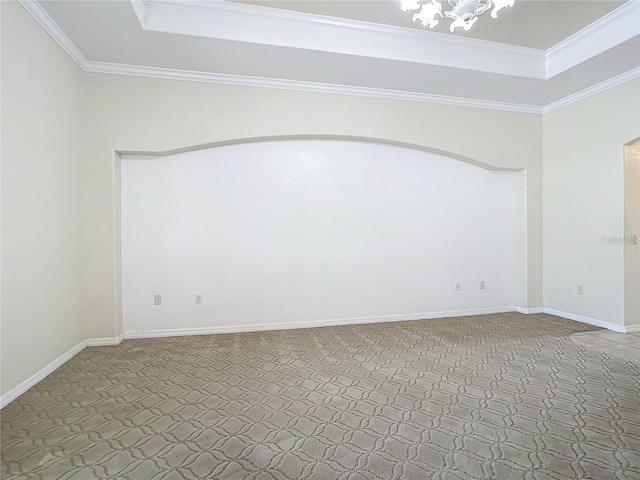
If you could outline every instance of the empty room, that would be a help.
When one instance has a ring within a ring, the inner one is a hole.
[[[0,477],[4,479],[419,479],[640,480],[640,0],[2,0],[1,5],[1,146]]]

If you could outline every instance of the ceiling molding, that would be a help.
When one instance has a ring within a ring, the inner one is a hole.
[[[604,91],[632,80],[640,78],[640,66],[633,69],[592,86],[544,106],[541,113],[545,114],[579,101]]]
[[[92,73],[115,74],[173,80],[202,82],[228,85],[271,88],[329,94],[335,94],[429,103],[533,114],[545,114],[626,82],[640,77],[640,66],[634,69],[544,106],[517,104],[403,91],[290,80],[180,70],[89,61],[53,20],[37,1],[29,0],[17,0],[25,9],[76,63],[83,71]]]
[[[93,73],[119,74],[172,80],[191,81],[237,86],[270,88],[318,93],[357,96],[459,106],[525,113],[542,114],[542,107],[537,106],[437,95],[415,92],[399,91],[375,88],[278,79],[188,71],[97,62],[88,61],[84,66],[83,70]]]
[[[140,0],[130,0],[130,2],[140,24],[143,25],[145,24],[145,10],[144,3]]]
[[[631,0],[614,10],[597,21],[574,34],[546,51],[546,79],[551,78],[583,62],[640,34],[640,0]]]
[[[145,13],[136,13],[144,30],[185,35],[320,51],[440,66],[539,79],[544,79],[546,74],[546,58],[543,50],[504,44],[427,31],[324,16],[219,0],[211,0],[205,3],[194,0],[130,0],[136,9]]]
[[[72,41],[68,37],[65,33],[53,20],[37,1],[23,0],[18,0],[21,5],[41,26],[75,62],[79,66],[83,69],[87,61],[86,57],[82,53]]]
[[[153,31],[314,50],[387,59],[540,79],[549,79],[611,48],[640,34],[640,0],[631,0],[547,51],[415,29],[366,22],[221,0],[200,1],[196,0],[131,0],[143,29]]]

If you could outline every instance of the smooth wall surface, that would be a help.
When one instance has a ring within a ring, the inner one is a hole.
[[[527,169],[519,184],[527,215],[519,227],[518,253],[520,259],[518,305],[534,307],[542,307],[542,196],[541,146],[542,122],[540,116],[442,105],[256,88],[241,87],[96,74],[87,74],[82,99],[84,114],[82,144],[85,226],[84,280],[88,337],[111,337],[121,332],[120,307],[116,301],[117,284],[119,207],[116,193],[119,182],[114,170],[114,152],[163,152],[195,146],[258,137],[322,136],[333,137],[354,136],[393,142],[404,142],[469,158],[500,168]]]
[[[625,325],[640,325],[640,138],[631,145],[625,146],[624,153],[624,264],[624,282],[625,290],[624,307]]]
[[[83,340],[80,291],[82,238],[83,234],[80,183],[80,171],[77,153],[78,90],[81,72],[73,62],[17,3],[3,1],[1,30],[2,40],[1,60],[2,64],[2,175],[1,198],[2,207],[1,252],[2,295],[1,390],[3,395]]]
[[[489,309],[515,306],[516,262],[516,173],[490,171],[449,158],[407,148],[356,142],[318,141],[278,141],[219,147],[154,159],[122,159],[122,259],[123,319],[125,332],[214,327],[233,328],[244,325],[264,326],[296,323]],[[153,305],[153,294],[162,294],[162,306]],[[202,305],[195,305],[195,294],[202,294]],[[460,292],[455,290],[455,282],[461,282]]]
[[[549,308],[624,326],[624,273],[623,269],[624,233],[624,145],[638,137],[640,130],[640,80],[633,80],[622,85],[544,115],[544,306]],[[577,294],[578,284],[584,287],[584,295]]]

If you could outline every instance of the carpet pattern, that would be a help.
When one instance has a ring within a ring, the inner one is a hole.
[[[640,479],[640,369],[636,362],[594,351],[571,340],[570,335],[595,328],[550,316],[512,313],[460,318],[268,332],[124,341],[120,346],[88,348],[1,411],[1,478],[6,479],[411,479]]]

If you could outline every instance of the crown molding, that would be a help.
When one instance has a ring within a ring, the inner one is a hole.
[[[261,87],[330,94],[336,94],[420,102],[533,114],[541,114],[548,113],[636,78],[640,78],[640,66],[634,69],[578,92],[543,106],[479,100],[475,99],[402,91],[289,80],[190,71],[89,61],[46,12],[36,0],[17,0],[25,9],[76,63],[83,71],[92,73],[115,74],[174,80],[203,82],[238,86]],[[144,18],[144,14],[140,13],[140,18]],[[581,35],[588,35],[587,31]]]
[[[602,92],[626,82],[640,77],[640,66],[595,85],[543,106],[510,103],[403,91],[302,81],[199,72],[98,62],[85,61],[81,66],[83,70],[90,73],[115,74],[172,80],[189,81],[239,86],[270,88],[317,93],[347,95],[438,104],[532,114],[545,114]]]
[[[119,74],[172,80],[191,81],[238,86],[270,88],[317,93],[345,95],[439,104],[534,114],[542,114],[542,107],[529,105],[448,96],[402,91],[364,87],[280,79],[176,70],[170,69],[95,62],[87,62],[83,68],[86,72],[109,74]]]
[[[640,0],[630,0],[592,24],[584,28],[546,51],[546,79],[551,78],[566,71],[583,62],[640,34]]]
[[[84,65],[87,63],[87,59],[72,41],[68,37],[63,30],[59,27],[42,7],[38,1],[30,0],[17,0],[20,4],[36,21],[74,61],[80,68],[84,69]]]
[[[366,22],[221,0],[131,0],[142,28],[146,30],[306,49],[419,63],[540,79],[549,79],[583,62],[640,34],[640,0],[631,0],[546,51],[415,29]]]
[[[584,99],[597,94],[614,87],[635,79],[640,78],[640,66],[602,82],[546,105],[542,109],[542,113],[545,114],[561,108]]]
[[[311,50],[457,68],[538,79],[545,79],[546,58],[543,50],[498,43],[427,31],[358,21],[219,0],[200,1],[196,0],[131,0],[142,28],[151,31]]]

